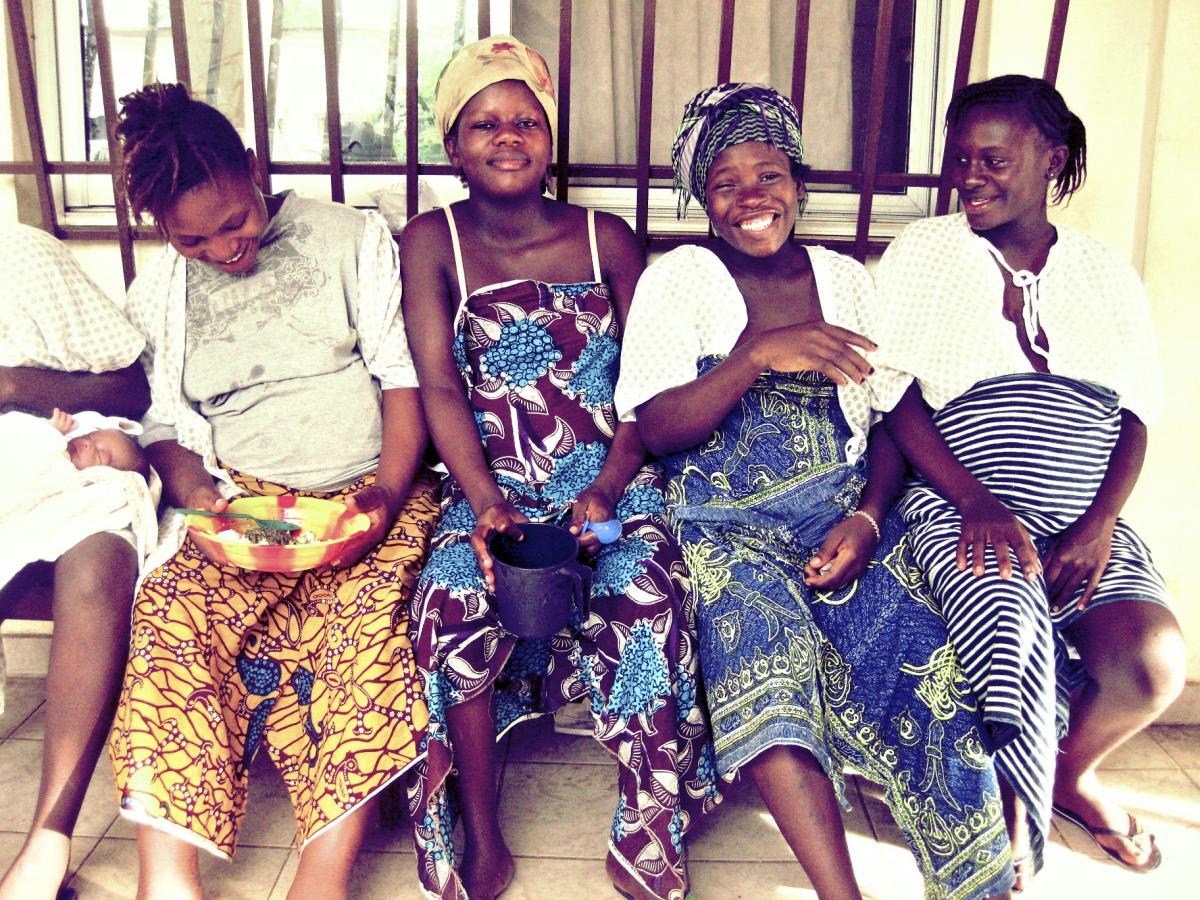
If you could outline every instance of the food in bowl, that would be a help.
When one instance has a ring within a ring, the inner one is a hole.
[[[335,501],[289,495],[266,497],[243,497],[230,502],[228,512],[244,513],[257,518],[281,520],[297,524],[301,531],[291,532],[259,528],[253,521],[219,516],[185,516],[190,538],[203,554],[215,563],[259,572],[296,573],[338,561],[346,544],[354,537],[370,528],[371,520],[366,514],[350,512],[344,504]]]
[[[228,529],[218,532],[216,536],[224,541],[241,542],[262,545],[283,545],[308,544],[316,542],[316,538],[312,531],[287,531],[251,526],[240,532],[235,529]]]

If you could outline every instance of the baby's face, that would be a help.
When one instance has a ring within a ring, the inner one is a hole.
[[[74,466],[80,470],[96,466],[106,466],[125,471],[136,471],[140,465],[140,451],[135,441],[128,435],[118,429],[102,429],[73,439],[68,442],[68,455]]]

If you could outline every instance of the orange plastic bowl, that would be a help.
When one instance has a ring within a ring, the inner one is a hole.
[[[269,545],[230,540],[219,537],[219,532],[230,528],[239,532],[255,527],[252,520],[188,515],[185,519],[191,539],[209,559],[216,563],[259,572],[293,573],[311,569],[336,560],[343,547],[353,537],[370,528],[370,518],[363,513],[351,514],[343,503],[321,499],[280,495],[238,498],[230,503],[229,511],[248,514],[263,519],[278,519],[298,524],[303,531],[311,531],[316,539],[313,543],[292,545]]]

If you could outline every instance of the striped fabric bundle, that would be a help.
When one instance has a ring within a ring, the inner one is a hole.
[[[980,701],[998,769],[1026,804],[1034,827],[1033,850],[1038,858],[1049,826],[1058,737],[1066,731],[1069,695],[1087,676],[1070,657],[1062,631],[1083,613],[1070,604],[1052,616],[1043,577],[1000,579],[993,549],[988,546],[984,576],[958,570],[955,557],[962,522],[956,509],[927,484],[918,480],[899,506],[908,527],[915,557],[942,606],[967,679]],[[1027,373],[984,380],[938,411],[933,419],[953,453],[1021,522],[1043,555],[1049,543],[1087,509],[1100,485],[1121,427],[1116,394],[1103,387],[1058,376]],[[1166,590],[1146,547],[1129,526],[1119,519],[1112,538],[1112,556],[1088,609],[1120,600],[1139,600],[1167,604]]]
[[[674,187],[678,192],[678,217],[685,218],[688,205],[693,195],[706,210],[705,187],[709,168],[716,157],[726,148],[749,141],[759,141],[773,145],[786,154],[798,169],[803,166],[803,152],[799,117],[793,102],[768,86],[748,83],[726,83],[702,90],[686,106],[672,148],[672,164],[674,172]]]

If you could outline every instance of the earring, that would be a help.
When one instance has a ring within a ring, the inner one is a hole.
[[[1052,168],[1048,169],[1045,175],[1046,180],[1052,180],[1056,175],[1056,171]]]

